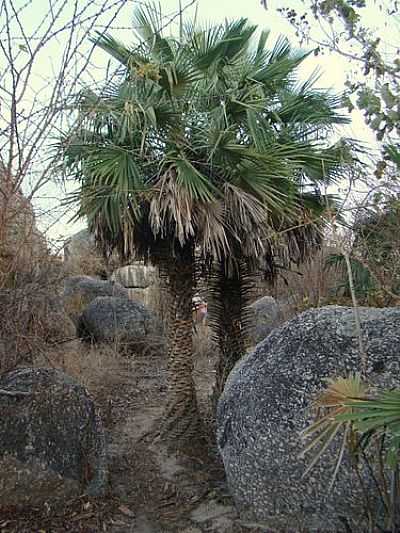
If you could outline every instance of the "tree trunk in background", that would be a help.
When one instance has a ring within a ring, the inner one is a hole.
[[[217,339],[220,351],[220,355],[216,367],[216,380],[213,395],[214,404],[216,403],[224,388],[227,377],[235,365],[246,352],[246,336],[248,325],[248,321],[246,309],[252,287],[250,283],[245,263],[240,263],[232,274],[228,275],[224,263],[219,263],[216,268],[212,282],[212,309],[211,326]]]
[[[188,245],[184,247],[180,255],[174,259],[170,259],[166,266],[168,272],[170,297],[171,301],[168,329],[168,390],[167,403],[165,408],[161,430],[161,438],[165,439],[168,443],[178,445],[200,437],[200,431],[201,425],[193,377],[193,351],[192,328],[192,301],[194,281],[194,266],[193,247]]]

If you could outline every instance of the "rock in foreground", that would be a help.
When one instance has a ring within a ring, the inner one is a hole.
[[[335,466],[335,450],[328,451],[306,479],[301,478],[311,458],[299,459],[303,444],[298,434],[310,423],[310,404],[315,395],[326,386],[325,378],[346,375],[360,369],[360,358],[352,308],[331,307],[306,311],[275,330],[235,367],[229,377],[218,407],[217,422],[218,445],[225,466],[229,487],[244,520],[260,523],[268,530],[281,531],[302,529],[308,531],[335,531],[344,529],[341,517],[346,517],[357,531],[363,530],[359,523],[363,516],[360,488],[345,457],[337,480],[331,493],[327,491]],[[400,386],[400,308],[379,309],[361,308],[360,313],[365,347],[368,358],[368,377],[374,383],[383,386]],[[368,475],[364,472],[364,478],[368,484]]]
[[[25,368],[10,372],[0,377],[0,507],[9,505],[24,506],[41,505],[47,502],[51,505],[60,504],[85,492],[93,496],[105,494],[107,482],[105,439],[100,419],[96,414],[94,405],[84,388],[68,376],[59,371],[52,369]]]

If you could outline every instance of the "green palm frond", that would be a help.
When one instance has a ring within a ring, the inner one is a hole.
[[[270,31],[268,30],[263,30],[260,34],[258,40],[256,49],[255,54],[252,58],[252,62],[253,64],[257,64],[260,62],[265,60],[267,55],[266,49],[266,45],[269,37],[270,35]]]
[[[272,51],[267,56],[267,60],[264,64],[260,64],[257,60],[255,64],[255,70],[248,76],[253,80],[263,84],[269,92],[273,94],[277,90],[284,88],[289,84],[295,83],[295,72],[297,68],[307,57],[309,53],[292,53],[291,48],[284,37],[277,40],[277,41]]]
[[[163,24],[160,5],[155,2],[151,2],[138,7],[134,9],[132,18],[133,28],[137,36],[139,42],[144,43],[152,52],[155,46],[156,48],[156,53],[160,53],[161,49],[158,46],[157,39],[160,43],[162,39],[161,32]]]
[[[184,188],[193,200],[199,200],[203,202],[214,202],[220,195],[218,190],[207,177],[198,170],[195,167],[182,153],[173,158],[169,157],[166,161],[171,165],[170,168],[176,170],[176,181],[177,187]]]
[[[281,106],[278,112],[280,119],[284,122],[315,124],[325,125],[331,127],[336,124],[348,124],[351,118],[346,114],[340,113],[339,110],[342,109],[342,95],[332,95],[329,91],[311,88],[309,84],[302,84],[299,88],[295,87],[290,87],[282,95]]]
[[[90,37],[91,42],[103,50],[126,67],[130,69],[149,62],[149,58],[144,53],[140,53],[137,46],[128,47],[112,36],[108,34],[97,32],[95,32],[96,37]]]
[[[279,35],[270,53],[269,59],[270,63],[273,63],[287,58],[291,56],[293,51],[292,47],[287,37],[283,35]]]
[[[353,408],[366,398],[368,389],[357,373],[346,378],[339,377],[334,379],[329,379],[327,388],[319,394],[313,403],[313,408],[318,410],[316,420],[300,433],[303,439],[311,439],[304,447],[300,455],[302,459],[307,453],[312,452],[312,458],[304,473],[303,478],[311,471],[321,459],[323,455],[340,436],[341,440],[339,445],[336,463],[330,484],[329,490],[331,490],[335,481],[346,450],[354,455],[356,451],[354,431],[351,420],[347,420],[347,416],[352,414]]]
[[[349,413],[344,413],[337,417],[337,421],[348,421],[353,422],[358,430],[363,433],[372,433],[386,436],[387,446],[386,458],[392,468],[399,464],[400,456],[400,390],[383,390],[376,398],[368,399],[357,403],[349,402],[345,405],[353,410]]]
[[[246,19],[242,18],[237,21],[227,23],[226,25],[215,26],[196,33],[193,36],[191,43],[194,53],[194,62],[197,68],[201,70],[207,70],[211,68],[221,67],[228,64],[245,51],[251,37],[256,30],[256,26],[249,26]]]

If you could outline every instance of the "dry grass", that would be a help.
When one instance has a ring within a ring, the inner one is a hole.
[[[325,247],[299,267],[294,267],[292,271],[282,272],[275,286],[271,287],[268,283],[264,282],[260,283],[257,289],[257,298],[267,295],[273,296],[280,306],[282,317],[282,322],[288,320],[295,315],[307,309],[312,308],[335,304],[346,304],[350,303],[346,299],[338,297],[335,292],[335,288],[342,282],[342,274],[333,268],[326,268],[326,261],[329,255],[337,252],[330,248]]]
[[[122,371],[121,358],[120,354],[115,351],[113,347],[108,345],[94,346],[75,340],[61,346],[55,347],[39,354],[33,361],[34,365],[38,367],[45,366],[50,366],[64,372],[77,380],[91,392],[96,395],[103,390],[109,390],[117,387],[126,380],[126,373]]]
[[[130,359],[139,357],[145,360],[153,357],[164,356],[166,357],[167,352],[166,337],[163,335],[157,335],[154,334],[146,336],[145,340],[141,341],[126,341],[126,338],[122,335],[111,341],[98,343],[93,343],[92,346],[100,346],[98,347],[108,346],[114,353],[118,353],[119,355]]]

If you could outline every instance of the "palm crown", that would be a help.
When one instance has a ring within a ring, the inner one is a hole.
[[[110,83],[100,92],[85,91],[79,97],[80,127],[66,138],[66,156],[73,173],[80,176],[80,215],[87,216],[100,241],[128,255],[135,249],[146,255],[157,249],[161,240],[180,247],[186,240],[195,240],[205,254],[227,255],[232,242],[239,242],[245,257],[262,253],[268,229],[287,226],[305,216],[309,219],[314,208],[320,215],[321,197],[314,192],[322,184],[339,178],[349,153],[344,143],[329,147],[324,143],[334,125],[348,122],[339,112],[340,98],[314,88],[312,81],[298,84],[293,73],[307,54],[293,51],[285,38],[279,38],[272,50],[266,50],[267,32],[254,39],[256,28],[243,19],[223,25],[200,29],[191,24],[182,27],[180,39],[164,37],[159,29],[161,22],[144,10],[137,10],[139,46],[129,48],[107,35],[98,35],[95,42],[123,65],[120,80]]]

